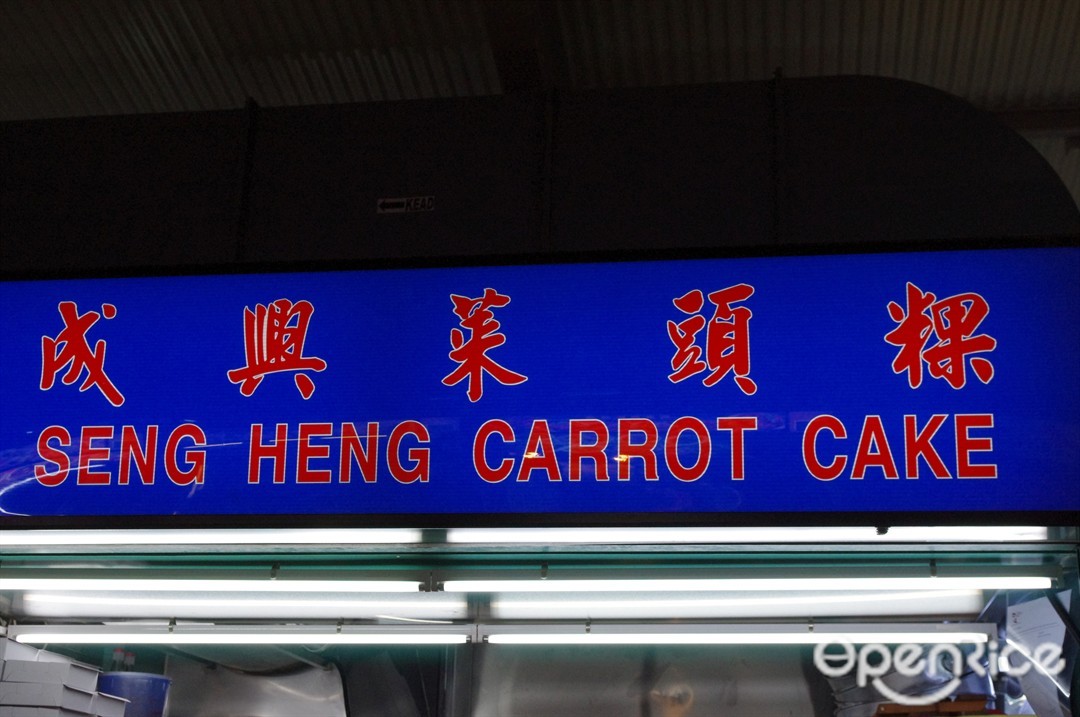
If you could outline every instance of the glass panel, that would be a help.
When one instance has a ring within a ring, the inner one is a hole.
[[[54,639],[47,649],[110,670],[115,649],[137,655],[135,669],[175,674],[186,704],[204,705],[169,717],[211,717],[190,677],[209,664],[250,677],[256,693],[306,669],[336,668],[351,715],[390,714],[457,717],[552,714],[669,717],[721,714],[870,715],[881,705],[922,707],[914,702],[979,695],[969,708],[1068,717],[1076,682],[1080,601],[1076,545],[1054,528],[1045,540],[1003,543],[792,545],[705,545],[454,546],[444,543],[350,551],[312,546],[292,552],[106,552],[71,554],[52,549],[6,554],[0,570],[0,612],[12,636],[35,629],[147,630],[164,642],[154,647],[103,641],[80,647]],[[78,580],[120,577],[248,580],[274,586],[265,591],[124,589],[79,589]],[[267,636],[309,628],[314,636],[298,645],[178,645],[178,636],[192,630]],[[483,639],[516,630],[551,635],[631,636],[628,644],[487,645]],[[330,639],[363,634],[407,640],[406,630],[473,639],[465,646],[343,646]],[[951,579],[1040,576],[1051,588],[1004,589],[949,585]],[[455,592],[442,588],[462,579],[514,580],[546,591]],[[685,582],[736,578],[771,581],[771,587],[724,589]],[[405,582],[408,593],[367,593],[355,587],[375,580]],[[972,624],[984,641],[947,644],[945,633]],[[699,644],[758,632],[775,644]],[[16,580],[28,576],[62,580],[58,589],[21,588]],[[562,589],[562,580],[605,582],[601,592]],[[661,589],[620,587],[627,580],[675,580]],[[319,589],[281,590],[293,580],[327,581]],[[895,588],[887,581],[912,577],[923,585]],[[689,635],[699,645],[670,644]]]

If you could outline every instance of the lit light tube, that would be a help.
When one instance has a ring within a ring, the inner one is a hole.
[[[752,633],[727,634],[722,633],[576,633],[492,633],[485,639],[492,644],[544,645],[789,645],[826,644],[844,642],[855,644],[908,644],[944,644],[987,643],[987,635],[979,632],[933,633],[873,633],[827,634],[805,633],[798,634]]]
[[[1046,541],[1049,532],[1045,526],[897,526],[882,534],[869,527],[804,527],[782,528],[732,527],[722,528],[454,528],[447,531],[446,542],[456,544],[678,544],[861,543],[992,543]],[[416,544],[422,541],[422,531],[414,529],[232,529],[16,530],[0,531],[0,547],[11,550],[64,547],[67,551],[83,551],[122,546],[129,551],[180,552],[192,546],[217,546],[234,550],[246,546],[303,546]]]
[[[198,592],[255,592],[278,593],[305,592],[348,593],[418,593],[420,586],[420,581],[352,580],[250,579],[194,579],[82,578],[30,578],[3,576],[3,590],[71,591]]]
[[[978,576],[974,577],[927,577],[789,578],[645,579],[605,580],[571,579],[500,580],[451,580],[444,583],[445,592],[495,593],[506,592],[532,593],[539,592],[634,592],[681,591],[831,591],[854,590],[932,590],[983,589],[987,590],[1036,589],[1048,589],[1053,585],[1050,577],[1030,576]]]
[[[164,548],[173,547],[220,545],[227,547],[251,545],[322,545],[345,544],[408,544],[421,542],[421,531],[410,529],[228,529],[187,530],[176,529],[132,529],[128,530],[20,530],[0,531],[0,546],[5,548],[71,546],[77,547],[120,546]]]
[[[604,593],[549,595],[501,593],[491,601],[492,618],[499,620],[654,619],[699,618],[799,618],[812,613],[816,618],[897,615],[978,615],[984,604],[983,593],[977,590],[912,591],[779,592],[723,593],[649,593],[641,595]]]
[[[801,527],[779,528],[740,527],[706,528],[657,527],[645,528],[453,528],[448,531],[447,542],[461,544],[731,544],[808,543],[816,544],[839,543],[985,543],[1046,541],[1049,531],[1043,526],[900,526],[890,528],[884,535],[869,527]]]
[[[492,644],[541,645],[671,645],[680,644],[703,645],[809,645],[842,643],[861,644],[986,644],[993,626],[973,623],[940,624],[936,623],[908,624],[755,624],[614,625],[600,623],[586,630],[581,626],[552,625],[480,626],[480,638]]]
[[[344,629],[339,632],[331,628],[276,629],[271,626],[263,626],[250,630],[210,627],[178,627],[173,631],[160,627],[149,629],[76,626],[21,626],[10,631],[11,636],[18,642],[29,644],[112,644],[135,645],[440,645],[463,644],[470,640],[465,628],[452,631],[434,631],[429,627],[414,631],[399,628],[393,631],[355,630]]]
[[[468,616],[467,601],[463,595],[428,592],[419,592],[408,596],[400,594],[372,595],[329,593],[270,594],[213,592],[199,593],[173,593],[93,592],[59,593],[29,591],[15,598],[16,611],[29,618],[159,618],[165,615],[182,619],[337,619],[460,620]]]

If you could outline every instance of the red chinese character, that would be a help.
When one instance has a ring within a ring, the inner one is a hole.
[[[990,310],[983,296],[973,293],[960,294],[937,301],[935,294],[923,291],[909,281],[907,285],[906,310],[895,302],[888,303],[889,316],[900,325],[885,336],[886,342],[901,347],[891,366],[896,374],[907,372],[910,388],[918,388],[922,382],[923,361],[931,377],[945,379],[955,390],[966,386],[966,370],[968,361],[977,378],[985,384],[993,378],[994,371],[992,363],[986,358],[969,355],[994,351],[997,341],[986,334],[973,335]],[[937,342],[930,346],[931,339]]]
[[[294,372],[294,381],[302,397],[308,400],[316,388],[310,377],[300,372],[308,370],[322,372],[328,364],[320,358],[303,356],[303,352],[307,331],[314,309],[310,302],[302,300],[294,304],[289,299],[279,299],[265,306],[257,304],[254,312],[246,306],[244,314],[245,350],[246,366],[228,371],[228,378],[233,383],[240,383],[241,394],[250,397],[267,374],[289,371]]]
[[[668,379],[676,383],[706,370],[710,372],[703,381],[704,386],[714,386],[729,373],[734,373],[736,385],[747,395],[753,395],[757,389],[756,383],[750,378],[749,321],[752,317],[752,311],[745,307],[732,307],[735,303],[744,301],[754,294],[754,288],[746,284],[739,284],[708,294],[709,301],[716,307],[708,322],[699,312],[705,307],[703,293],[699,290],[693,290],[672,302],[682,313],[694,315],[677,324],[669,320],[667,326],[668,333],[677,350],[671,361],[673,371]],[[703,362],[701,358],[704,351],[695,343],[697,334],[707,326]]]
[[[75,302],[65,301],[59,303],[58,309],[65,326],[55,339],[47,336],[42,336],[42,370],[40,386],[41,390],[50,390],[55,382],[56,374],[66,367],[67,371],[61,379],[64,385],[74,384],[85,369],[86,377],[79,389],[85,391],[92,386],[96,387],[112,405],[118,407],[124,403],[125,398],[109,379],[104,370],[106,340],[98,340],[91,350],[86,334],[101,318],[112,319],[116,314],[116,308],[111,304],[102,304],[102,312],[90,311],[80,315]]]
[[[906,310],[895,302],[889,302],[887,307],[891,318],[900,325],[885,336],[885,342],[901,347],[892,364],[893,373],[908,372],[909,387],[916,388],[922,383],[922,355],[933,331],[933,320],[925,313],[932,305],[936,297],[930,293],[924,293],[910,281],[906,286]]]
[[[483,396],[483,373],[487,373],[502,385],[516,385],[526,381],[527,377],[505,368],[487,356],[488,351],[505,343],[506,337],[499,333],[500,324],[494,317],[493,308],[500,308],[510,304],[510,297],[499,294],[491,288],[486,288],[482,297],[472,298],[452,294],[453,312],[459,317],[461,329],[455,328],[451,330],[451,344],[453,348],[449,354],[451,359],[460,365],[441,381],[444,385],[453,386],[468,377],[467,396],[472,403],[478,401]],[[470,336],[466,342],[462,329],[469,330]]]
[[[680,311],[693,316],[678,323],[668,320],[667,327],[669,337],[677,349],[670,362],[673,372],[668,379],[676,383],[706,370],[707,366],[701,359],[702,349],[696,345],[696,336],[706,325],[706,319],[699,314],[705,304],[701,290],[693,290],[672,301]]]

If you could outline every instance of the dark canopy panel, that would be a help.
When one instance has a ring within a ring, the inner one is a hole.
[[[1080,233],[1080,215],[1059,178],[1027,141],[988,114],[937,90],[903,81],[861,77],[834,77],[716,85],[308,107],[19,122],[0,123],[0,232],[4,272],[23,272],[258,262],[529,254],[538,252],[1040,237]],[[404,199],[408,211],[385,211]]]

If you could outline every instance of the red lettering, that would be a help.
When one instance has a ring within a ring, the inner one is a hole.
[[[970,429],[988,429],[994,427],[994,419],[993,414],[958,414],[954,416],[957,458],[957,479],[997,479],[997,467],[996,463],[978,464],[972,463],[972,453],[989,452],[993,450],[993,439],[988,436],[974,437],[970,435]]]
[[[260,472],[262,460],[271,460],[273,467],[273,483],[285,483],[287,437],[288,425],[280,422],[276,427],[274,442],[263,445],[262,440],[263,424],[251,424],[248,475],[248,484],[256,484],[260,482]]]
[[[327,469],[310,469],[310,461],[314,459],[326,458],[330,456],[330,445],[311,445],[311,438],[325,438],[333,436],[333,426],[329,423],[300,423],[299,428],[299,436],[297,456],[297,475],[296,480],[297,484],[310,483],[331,483],[331,471]]]
[[[743,480],[745,473],[745,440],[744,435],[746,430],[756,430],[758,426],[757,417],[722,417],[717,419],[717,430],[731,430],[731,475],[733,480]]]
[[[419,443],[426,443],[430,441],[430,436],[427,428],[418,421],[408,420],[397,425],[390,434],[387,451],[387,461],[391,476],[401,483],[408,484],[416,481],[427,482],[429,477],[430,457],[430,450],[425,448],[409,448],[407,452],[407,458],[412,464],[411,468],[406,468],[401,461],[400,452],[402,441],[406,435],[414,435]]]
[[[665,458],[669,470],[676,479],[686,482],[691,482],[697,480],[706,472],[711,458],[711,440],[706,425],[698,419],[693,417],[682,417],[675,420],[670,426],[665,439]],[[698,447],[698,454],[694,463],[687,467],[681,463],[679,457],[678,444],[681,434],[688,431],[694,434]]]
[[[369,422],[367,426],[366,443],[361,443],[357,430],[353,423],[343,423],[341,429],[341,450],[339,468],[339,483],[349,483],[351,479],[352,462],[356,462],[366,483],[376,483],[377,476],[378,434],[379,426],[378,422]]]
[[[870,415],[865,418],[852,470],[851,479],[863,479],[867,468],[876,466],[882,468],[886,479],[898,479],[899,475],[884,429],[880,416]]]
[[[111,481],[111,474],[107,471],[90,471],[93,462],[99,460],[109,462],[111,454],[111,445],[94,447],[93,442],[99,440],[111,441],[114,434],[113,426],[87,426],[82,428],[80,443],[80,453],[77,476],[77,485],[109,485]]]
[[[505,442],[513,442],[515,438],[513,429],[507,422],[497,419],[492,419],[481,425],[476,434],[473,445],[473,462],[476,473],[485,481],[491,483],[499,483],[509,476],[513,469],[514,461],[510,458],[504,458],[499,464],[497,468],[492,468],[486,459],[486,447],[488,439],[492,434],[496,434]]]
[[[605,481],[609,480],[607,461],[605,451],[609,442],[609,432],[606,426],[602,421],[594,419],[570,420],[569,475],[569,481],[579,481],[581,477],[583,460],[588,459],[593,462],[595,478],[599,481]],[[588,444],[583,443],[584,434],[591,434],[595,437],[595,441]]]
[[[561,481],[561,476],[547,420],[538,419],[533,422],[527,441],[525,451],[520,464],[517,478],[517,482],[526,482],[530,479],[532,471],[537,470],[545,472],[549,481]]]
[[[829,465],[823,465],[818,459],[816,449],[816,440],[819,433],[826,430],[833,434],[833,438],[844,439],[848,436],[844,425],[838,418],[830,415],[820,415],[813,418],[808,422],[803,438],[802,452],[804,463],[809,473],[818,480],[829,481],[838,477],[846,467],[847,459],[846,455],[837,455]]]
[[[183,451],[183,462],[191,467],[185,471],[180,469],[180,442],[185,439],[191,439],[197,447],[206,447],[206,435],[199,426],[188,423],[177,427],[171,433],[167,441],[164,456],[166,473],[171,481],[178,486],[184,486],[203,483],[205,472],[205,450],[195,450],[191,448]]]
[[[918,461],[921,456],[928,466],[935,478],[951,478],[950,473],[932,444],[932,440],[947,418],[949,414],[934,414],[921,431],[918,430],[917,419],[915,415],[904,415],[905,435],[905,462],[906,466],[905,475],[907,479],[917,479],[919,475],[919,465]]]
[[[37,439],[37,453],[41,459],[56,466],[56,471],[49,471],[46,465],[38,464],[34,466],[35,477],[42,486],[49,487],[56,487],[63,483],[70,470],[70,458],[68,454],[59,448],[54,448],[50,444],[56,441],[60,447],[70,447],[72,438],[66,428],[56,425],[52,425],[43,430]]]
[[[134,426],[126,425],[122,427],[121,435],[118,485],[129,485],[131,470],[131,463],[133,462],[143,485],[154,485],[158,432],[158,426],[147,426],[146,435],[145,449],[139,442],[139,438]]]
[[[632,458],[640,458],[645,472],[645,479],[654,481],[658,479],[657,457],[655,451],[658,441],[658,429],[652,421],[647,419],[620,419],[618,423],[618,479],[622,481],[630,479],[630,462]],[[645,437],[644,443],[632,443],[632,437],[633,433],[643,433]]]

